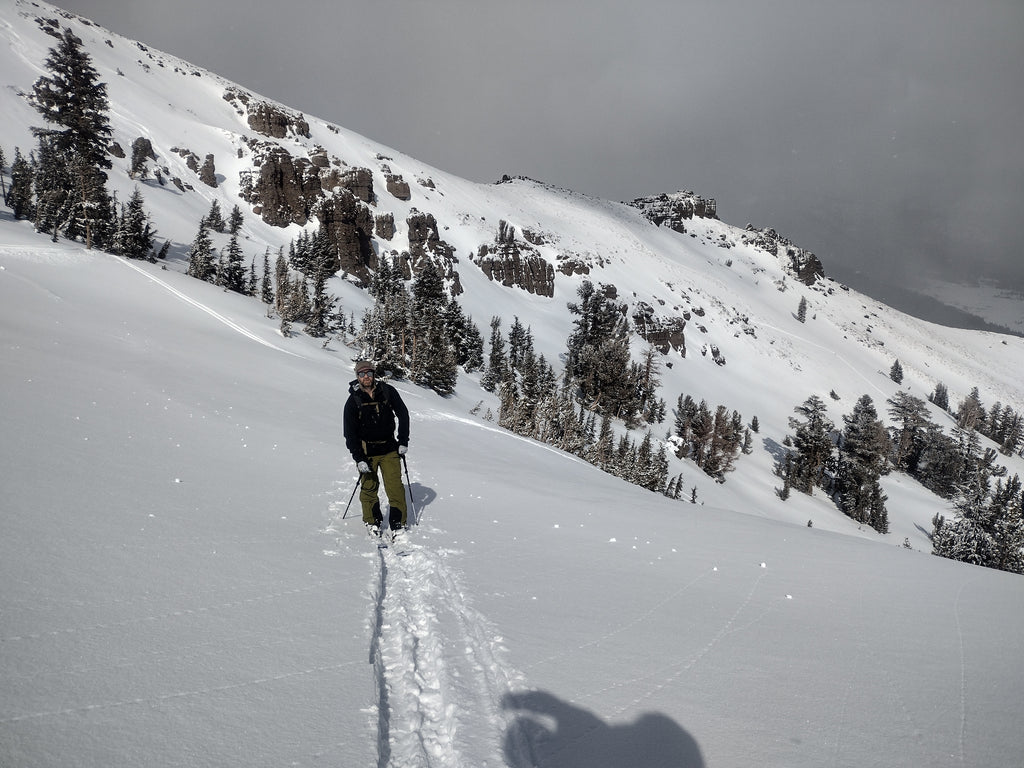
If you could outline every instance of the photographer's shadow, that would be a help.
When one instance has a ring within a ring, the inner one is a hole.
[[[504,747],[506,762],[512,768],[681,768],[704,768],[704,761],[696,741],[674,721],[662,714],[646,713],[634,722],[623,725],[608,725],[591,712],[561,700],[545,691],[506,694],[502,707],[519,715],[506,731]]]

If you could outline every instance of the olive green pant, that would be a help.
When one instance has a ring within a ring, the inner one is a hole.
[[[371,456],[366,459],[372,471],[361,476],[360,502],[362,506],[363,522],[369,525],[381,525],[383,521],[381,517],[378,496],[382,478],[390,509],[389,522],[391,528],[403,527],[407,526],[407,518],[404,488],[401,475],[401,462],[398,452],[394,451],[380,456]]]

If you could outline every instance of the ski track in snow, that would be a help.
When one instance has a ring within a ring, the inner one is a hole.
[[[260,344],[283,353],[300,358],[304,356],[278,346],[260,337],[256,334],[216,311],[176,289],[168,283],[122,257],[104,253],[146,277],[183,301],[203,311],[242,335]]]
[[[472,768],[504,764],[501,746],[511,723],[502,709],[502,698],[522,681],[504,662],[503,640],[486,619],[470,605],[452,561],[457,552],[416,545],[412,549],[384,548],[371,555],[375,565],[370,591],[371,601],[369,661],[373,665],[376,694],[377,764],[379,768]]]

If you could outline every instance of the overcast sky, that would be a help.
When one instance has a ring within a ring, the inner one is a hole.
[[[65,0],[56,4],[120,33],[209,69],[254,91],[365,135],[446,171],[477,181],[492,182],[505,173],[530,177],[614,201],[684,189],[717,199],[720,218],[733,225],[769,226],[820,257],[828,274],[864,289],[868,278],[912,286],[930,271],[949,277],[980,272],[1024,291],[1024,262],[1017,244],[1024,197],[1024,0],[378,0],[291,0],[267,4],[239,0]]]

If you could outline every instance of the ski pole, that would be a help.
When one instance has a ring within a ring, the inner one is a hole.
[[[361,483],[362,473],[360,473],[349,500],[342,518],[344,520],[347,516],[350,507],[355,495],[356,491],[359,487]]]
[[[414,499],[411,488],[411,482],[409,478],[409,474],[408,467],[405,455],[402,455],[401,458],[405,471],[409,497],[413,512],[413,518],[415,526],[419,524],[419,514],[416,509]]]

